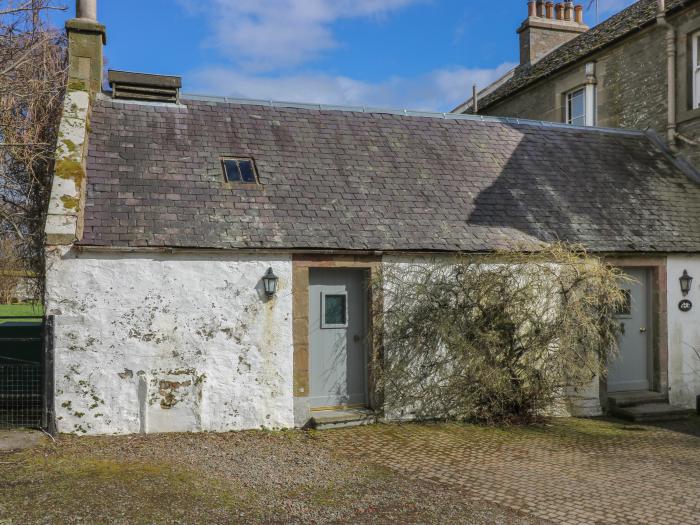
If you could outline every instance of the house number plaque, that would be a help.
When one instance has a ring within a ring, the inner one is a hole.
[[[693,305],[691,301],[686,299],[685,299],[681,301],[680,302],[678,306],[680,311],[684,312],[688,312],[692,309]]]

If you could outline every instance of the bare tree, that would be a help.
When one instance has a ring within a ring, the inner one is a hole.
[[[52,165],[66,82],[66,48],[64,34],[49,27],[46,15],[49,10],[62,9],[51,0],[0,0],[0,236],[3,240],[0,247],[0,271],[22,271],[37,275],[43,274],[43,229],[50,188]],[[40,295],[42,287],[39,278],[36,294]],[[16,268],[18,259],[22,268]]]

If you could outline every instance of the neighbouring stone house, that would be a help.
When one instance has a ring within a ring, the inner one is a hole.
[[[571,2],[556,4],[539,0],[528,2],[529,15],[518,30],[520,41],[520,64],[498,81],[482,90],[477,97],[477,114],[545,120],[580,125],[656,130],[674,152],[681,153],[696,165],[700,165],[700,2],[696,0],[641,0],[590,30],[584,25],[581,6],[574,8]],[[470,99],[453,111],[460,113],[474,113],[474,100]]]
[[[46,311],[54,316],[55,408],[59,431],[95,433],[212,431],[300,426],[314,414],[341,406],[373,406],[374,400],[369,359],[372,327],[366,279],[382,267],[414,260],[418,256],[447,257],[457,252],[484,253],[499,249],[534,247],[560,239],[583,244],[639,277],[630,292],[635,308],[624,314],[632,363],[617,363],[610,378],[573,401],[575,413],[595,415],[612,391],[642,391],[684,407],[692,406],[700,388],[690,345],[700,343],[700,307],[681,313],[679,279],[685,271],[700,277],[700,178],[695,170],[673,157],[661,141],[641,131],[586,128],[464,115],[334,107],[182,95],[178,78],[110,72],[111,91],[102,92],[102,50],[106,29],[96,22],[94,1],[79,0],[78,18],[68,23],[70,74],[47,224]],[[274,295],[264,288],[271,269],[278,279]],[[698,298],[696,285],[687,298]]]

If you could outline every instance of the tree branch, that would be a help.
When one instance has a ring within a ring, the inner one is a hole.
[[[0,143],[0,147],[24,147],[43,146],[47,146],[50,144],[43,142],[30,142],[26,143]]]
[[[66,7],[52,6],[45,6],[37,7],[33,6],[31,1],[24,5],[19,7],[7,9],[0,11],[0,16],[15,14],[22,12],[42,11],[47,10],[65,11],[68,9]]]

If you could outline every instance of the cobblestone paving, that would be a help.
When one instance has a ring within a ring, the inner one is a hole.
[[[529,515],[563,524],[700,524],[700,418],[668,427],[642,426],[609,421],[559,420],[543,427],[500,429],[451,424],[412,425],[380,425],[324,432],[322,438],[343,455],[371,457],[373,461],[412,477],[436,481],[464,491],[471,497],[502,505]]]

